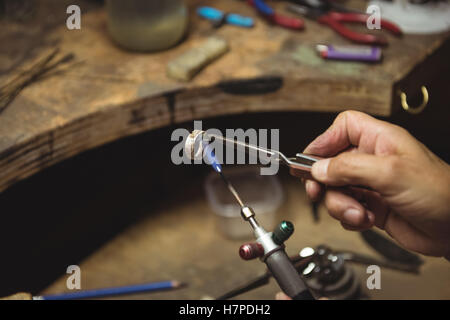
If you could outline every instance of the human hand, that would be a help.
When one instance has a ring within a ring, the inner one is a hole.
[[[283,292],[278,292],[275,296],[275,300],[291,300],[293,299],[288,296]]]
[[[316,139],[305,149],[304,153],[328,158],[314,163],[311,173],[315,180],[306,180],[306,192],[314,202],[323,196],[325,204],[331,216],[339,220],[345,229],[357,231],[367,229],[375,226],[384,230],[399,243],[406,248],[423,254],[450,257],[450,166],[441,160],[401,127],[379,120],[360,112],[347,111],[338,115],[331,127]],[[339,188],[343,186],[363,186],[371,190],[352,187]]]
[[[283,292],[278,292],[275,296],[275,300],[291,300],[293,299],[288,296]],[[329,299],[325,297],[322,297],[317,300],[329,300]]]

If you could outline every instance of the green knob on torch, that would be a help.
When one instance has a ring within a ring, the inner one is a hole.
[[[272,237],[273,241],[278,245],[282,244],[293,234],[294,230],[294,226],[291,222],[287,221],[282,221],[275,229],[273,232]]]

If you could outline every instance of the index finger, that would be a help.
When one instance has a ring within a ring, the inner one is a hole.
[[[377,138],[386,125],[383,121],[378,120],[364,113],[355,111],[346,111],[339,114],[331,126],[322,134],[309,144],[303,153],[325,157],[332,157],[352,146],[358,146],[363,152],[374,153],[376,145]]]

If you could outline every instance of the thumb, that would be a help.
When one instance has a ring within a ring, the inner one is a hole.
[[[378,156],[366,154],[349,152],[345,152],[335,157],[317,161],[312,167],[311,173],[314,179],[322,183],[333,186],[362,186],[369,187],[375,190],[379,191],[392,186],[396,179],[396,168],[398,162],[394,156]]]

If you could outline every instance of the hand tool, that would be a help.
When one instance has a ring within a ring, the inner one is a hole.
[[[192,159],[202,159],[205,154],[215,171],[219,173],[223,180],[241,208],[241,215],[244,220],[248,222],[253,230],[256,241],[255,243],[245,244],[240,248],[239,253],[244,260],[259,258],[265,263],[282,290],[291,298],[297,300],[309,300],[314,299],[307,287],[299,275],[296,269],[284,250],[285,246],[284,243],[292,234],[294,230],[293,224],[287,221],[283,221],[275,228],[274,232],[268,232],[257,222],[254,210],[244,204],[238,193],[224,174],[220,165],[215,158],[212,148],[210,148],[209,140],[204,140],[206,133],[203,131],[195,130],[187,137],[185,145],[185,151],[188,157]],[[212,138],[208,135],[208,139]],[[270,152],[266,148],[265,151]]]
[[[269,75],[267,76],[263,76],[247,78],[226,80],[221,81],[215,85],[226,93],[236,95],[246,95],[265,94],[277,91],[282,88],[283,84],[283,78],[279,76],[273,76]]]
[[[373,230],[369,229],[360,232],[363,239],[376,251],[381,254],[385,258],[397,263],[401,263],[413,267],[419,268],[424,262],[419,256],[402,248],[395,243],[383,236],[379,233]]]
[[[364,11],[346,6],[347,5],[340,4],[339,1],[329,0],[288,0],[288,2],[295,4],[309,7],[316,8],[323,10],[331,10],[340,12],[365,13]]]
[[[372,265],[413,274],[419,274],[418,266],[400,263],[383,259],[381,260],[367,255],[361,254],[346,250],[333,250],[324,245],[320,245],[316,248],[306,247],[301,250],[298,255],[290,258],[298,272],[303,274],[305,280],[316,291],[316,295],[333,299],[346,299],[363,298],[363,296],[358,296],[358,289],[360,282],[347,264],[354,263],[365,266]],[[268,284],[271,276],[271,272],[268,271],[223,294],[216,299],[220,300],[229,299]]]
[[[85,299],[98,298],[102,297],[119,295],[132,294],[146,292],[151,292],[160,291],[179,288],[183,286],[183,284],[177,281],[163,281],[159,282],[155,282],[128,286],[106,288],[89,290],[71,292],[52,295],[36,296],[33,297],[33,300],[64,300]]]
[[[270,22],[288,29],[300,30],[304,28],[304,23],[302,19],[287,17],[289,16],[282,15],[276,12],[262,0],[247,0],[247,3],[253,7],[263,16]]]
[[[303,15],[309,18],[316,20],[320,23],[326,25],[344,37],[354,42],[359,43],[375,45],[386,45],[388,40],[384,37],[370,34],[366,34],[353,31],[344,26],[343,23],[357,23],[366,24],[366,23],[370,15],[359,13],[337,11],[329,2],[323,1],[313,1],[317,4],[311,4],[311,1],[301,1],[299,0],[295,2],[304,4],[288,4],[287,9],[292,12]],[[394,35],[399,36],[402,34],[401,29],[395,24],[384,19],[381,19],[380,23],[381,27],[391,31]]]
[[[316,48],[321,57],[325,59],[337,60],[352,61],[375,62],[380,61],[382,57],[382,53],[381,48],[374,46],[350,45],[343,46],[329,45],[317,45]]]
[[[225,13],[222,11],[215,8],[206,6],[201,7],[197,8],[197,14],[202,17],[211,21],[212,21],[213,26],[217,28],[221,26],[226,23],[237,26],[246,28],[250,28],[254,26],[254,22],[252,18],[233,13]]]
[[[238,151],[243,148],[245,152],[249,152],[251,150],[264,153],[274,161],[276,161],[289,167],[290,174],[296,177],[305,178],[312,178],[310,173],[312,165],[317,161],[321,159],[320,157],[298,153],[293,157],[288,157],[278,151],[264,148],[246,143],[242,141],[232,140],[225,137],[213,134],[207,134],[203,131],[195,130],[189,137],[186,142],[185,152],[191,156],[194,160],[194,153],[197,158],[202,155],[205,147],[212,139],[219,141],[225,145],[236,148]]]
[[[216,298],[216,300],[223,300],[230,299],[234,297],[249,291],[263,286],[269,283],[269,281],[272,276],[271,272],[268,269],[264,274],[260,275],[237,287]],[[294,257],[290,257],[290,259],[299,273],[301,273],[306,266],[310,263],[313,257],[304,257],[296,256]]]
[[[379,265],[381,266],[385,266],[392,269],[395,269],[407,272],[418,273],[418,268],[425,262],[416,254],[408,251],[374,230],[369,229],[367,230],[360,231],[360,234],[365,243],[385,258],[385,260],[388,265]],[[320,202],[311,202],[314,222],[318,222],[320,217],[317,208]],[[359,261],[365,261],[368,265],[377,263],[367,262],[367,259],[359,257],[358,256]],[[354,256],[357,254],[351,254]]]
[[[241,245],[239,252],[242,259],[247,260],[259,258],[267,265],[268,269],[279,285],[282,290],[290,297],[295,300],[310,300],[314,299],[292,262],[287,255],[284,249],[285,247],[284,243],[294,231],[292,223],[285,221],[280,223],[274,232],[267,232],[257,221],[253,209],[245,205],[233,187],[221,171],[220,174],[230,191],[234,196],[241,207],[241,215],[244,220],[249,222],[254,232],[256,243]]]

